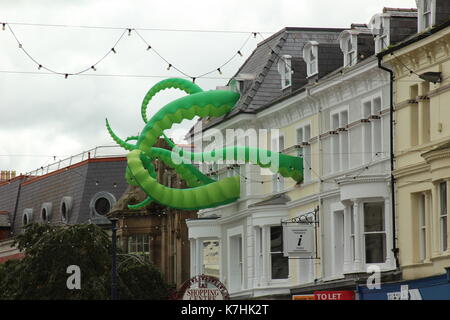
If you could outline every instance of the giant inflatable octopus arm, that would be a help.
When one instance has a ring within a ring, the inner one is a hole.
[[[192,119],[196,116],[203,117],[219,117],[231,111],[239,99],[239,94],[232,91],[222,90],[204,91],[195,84],[183,79],[174,78],[161,81],[151,88],[146,95],[141,107],[141,115],[146,125],[140,135],[129,137],[123,140],[115,134],[106,119],[107,129],[114,141],[126,150],[130,151],[127,157],[126,179],[129,184],[138,186],[149,196],[142,202],[128,207],[134,209],[147,205],[153,201],[172,208],[188,210],[195,210],[214,207],[230,203],[237,200],[240,194],[240,180],[239,176],[230,177],[216,181],[203,174],[198,168],[191,164],[193,160],[199,159],[203,161],[214,162],[226,160],[238,160],[264,167],[299,182],[303,180],[303,162],[301,158],[256,148],[242,147],[224,148],[203,153],[194,153],[185,151],[179,148],[165,136],[164,131],[171,128],[173,124],[179,123],[186,119]],[[178,189],[166,187],[158,182],[152,161],[158,159],[177,172],[186,182],[189,188],[185,189]],[[148,121],[146,114],[147,107],[151,99],[159,92],[173,87],[189,94],[168,104],[162,108]],[[154,147],[157,139],[162,136],[173,150]],[[277,158],[277,165],[267,161],[267,157],[271,159]],[[135,145],[129,142],[135,140]]]

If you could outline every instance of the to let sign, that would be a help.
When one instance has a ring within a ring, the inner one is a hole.
[[[315,291],[314,294],[315,300],[354,300],[355,298],[355,292],[353,291]]]

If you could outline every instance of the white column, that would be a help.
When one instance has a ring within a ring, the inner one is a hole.
[[[196,256],[197,266],[196,275],[198,275],[203,273],[202,267],[203,262],[202,255],[202,242],[200,239],[196,239]]]
[[[363,226],[360,218],[363,212],[363,206],[360,200],[354,200],[354,209],[355,241],[355,253],[354,270],[357,271],[361,271],[362,263],[362,243],[364,240],[362,233],[362,228]]]
[[[335,220],[335,214],[337,214],[333,211],[331,211],[330,222],[331,220],[331,228],[330,232],[331,244],[331,255],[332,271],[332,275],[335,276],[337,267],[336,266],[336,242],[335,231],[336,227]]]
[[[262,246],[263,260],[263,264],[261,280],[261,285],[263,286],[267,286],[270,278],[270,273],[269,275],[270,269],[270,245],[269,241],[270,235],[270,230],[268,226],[263,226],[262,231]]]
[[[350,208],[351,204],[346,204],[344,210],[344,273],[351,271],[351,247],[350,238],[351,210]]]
[[[197,263],[196,254],[196,239],[190,239],[190,271],[191,277],[195,276],[196,274]]]
[[[385,207],[384,212],[385,210],[385,221],[386,243],[386,259],[385,263],[390,267],[394,266],[394,258],[392,248],[393,250],[393,232],[392,217],[391,202],[389,197],[386,197],[384,200]]]

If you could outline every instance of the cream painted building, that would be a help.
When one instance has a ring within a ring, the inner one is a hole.
[[[450,200],[450,26],[450,2],[439,0],[417,0],[419,12],[419,33],[406,41],[383,52],[383,64],[393,70],[395,79],[394,85],[395,109],[395,167],[398,239],[401,269],[405,280],[415,279],[445,274],[445,268],[450,266],[450,239],[448,235],[450,224],[448,217],[448,204]]]

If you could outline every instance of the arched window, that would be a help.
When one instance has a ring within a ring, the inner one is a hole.
[[[40,215],[41,221],[45,223],[50,221],[51,220],[52,210],[52,203],[48,202],[42,204],[41,209]]]
[[[357,59],[357,36],[356,34],[352,34],[351,31],[346,30],[342,32],[339,38],[341,50],[342,50],[344,57],[344,66],[352,66],[358,62]]]
[[[318,43],[315,41],[309,41],[304,47],[303,52],[303,56],[305,61],[307,65],[307,73],[308,77],[315,76],[318,72]]]
[[[24,209],[22,217],[22,224],[24,227],[32,222],[32,218],[33,210],[32,208],[27,208],[25,209]]]
[[[66,196],[62,198],[60,205],[60,212],[62,221],[66,223],[69,221],[71,210],[72,212],[72,197]]]

